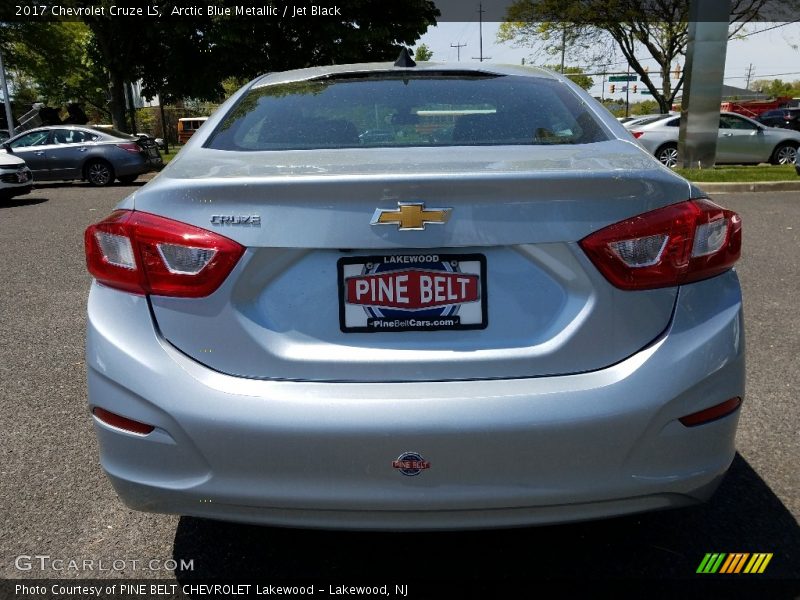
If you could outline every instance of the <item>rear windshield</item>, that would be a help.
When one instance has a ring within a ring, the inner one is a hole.
[[[602,141],[608,137],[581,99],[564,85],[555,80],[515,76],[432,74],[348,76],[263,86],[252,89],[226,116],[205,146],[215,149],[245,151],[370,147],[480,145],[508,145],[581,144]]]

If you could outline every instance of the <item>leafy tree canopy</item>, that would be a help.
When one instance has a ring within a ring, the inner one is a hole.
[[[623,54],[622,66],[627,64],[652,94],[663,113],[668,111],[683,83],[683,72],[674,80],[672,73],[675,64],[683,61],[688,41],[689,0],[515,0],[507,11],[506,18],[498,34],[498,40],[532,48],[551,56],[561,53],[564,47],[572,60],[599,67],[607,65],[617,52]],[[744,24],[756,17],[768,0],[733,0],[731,11],[731,35],[735,35]],[[644,52],[658,65],[652,74],[641,62]],[[660,85],[655,83],[651,75],[660,75]],[[627,70],[625,65],[617,70]]]

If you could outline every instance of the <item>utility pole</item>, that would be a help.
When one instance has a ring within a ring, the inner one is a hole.
[[[627,68],[628,82],[627,80],[626,83],[625,89],[626,93],[626,109],[625,116],[628,117],[629,115],[629,95],[630,83],[629,79],[630,71],[630,65],[629,63]]]
[[[486,12],[482,8],[482,3],[479,3],[479,7],[478,11],[479,17],[479,57],[473,57],[473,59],[476,59],[482,62],[491,58],[492,57],[484,57],[482,50],[482,14]]]
[[[564,74],[565,64],[565,58],[566,36],[566,25],[565,22],[562,26],[561,54],[561,60],[560,67],[561,67],[560,71],[562,75]]]
[[[754,70],[753,65],[754,64],[750,63],[746,73],[746,89],[749,89],[749,87]]]
[[[6,113],[8,132],[10,137],[13,137],[14,133],[13,115],[12,114],[4,66],[2,59],[2,53],[0,53],[0,83],[4,97],[5,113]]]
[[[460,62],[460,48],[465,47],[468,45],[466,44],[452,44],[451,42],[450,47],[455,48],[457,48],[457,61]]]

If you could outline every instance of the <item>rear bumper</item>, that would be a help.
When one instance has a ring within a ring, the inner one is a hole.
[[[16,186],[4,187],[0,188],[0,198],[10,198],[18,196],[27,194],[31,192],[33,188],[33,183],[31,182],[26,184]]]
[[[707,424],[687,429],[677,419],[744,393],[744,348],[740,288],[735,273],[731,272],[681,289],[670,329],[653,344],[613,367],[578,375],[526,379],[396,383],[314,383],[246,380],[211,371],[171,347],[154,331],[146,299],[94,285],[90,294],[87,345],[89,403],[157,427],[147,437],[126,433],[95,420],[102,464],[123,500],[135,509],[277,525],[384,529],[473,528],[574,521],[691,504],[709,498],[733,459],[737,413]],[[404,451],[418,452],[432,465],[416,477],[403,476],[391,463]]]

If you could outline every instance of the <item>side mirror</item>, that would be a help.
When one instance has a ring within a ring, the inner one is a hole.
[[[11,146],[10,142],[6,141],[1,144],[0,147],[2,147],[7,153],[12,154],[13,154],[13,150]]]

